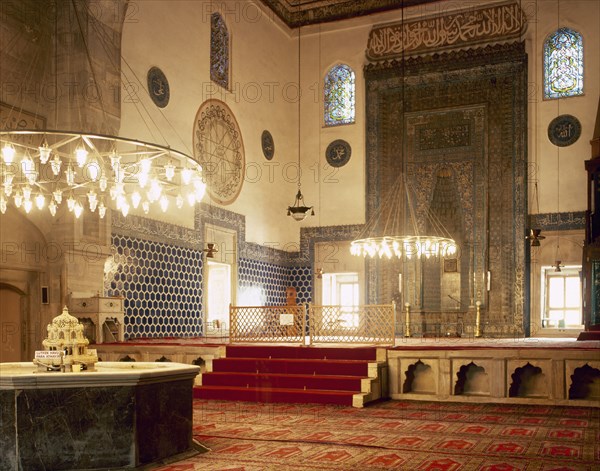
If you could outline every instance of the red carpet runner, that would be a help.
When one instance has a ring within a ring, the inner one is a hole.
[[[449,403],[411,401],[390,401],[359,408],[342,407],[329,405],[261,404],[195,400],[194,405],[194,437],[209,448],[209,452],[162,467],[155,471],[267,471],[373,471],[380,470],[433,471],[600,471],[600,408],[524,405]]]
[[[369,362],[372,366],[376,361],[377,352],[375,347],[352,348],[268,346],[226,346],[226,357],[213,360],[213,372],[202,373],[202,386],[194,388],[194,398],[271,403],[314,403],[352,406],[355,395],[362,396],[361,386],[370,387],[369,374]]]

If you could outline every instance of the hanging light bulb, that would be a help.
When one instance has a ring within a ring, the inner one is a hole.
[[[83,143],[82,139],[79,144],[75,151],[75,156],[77,163],[77,165],[81,168],[84,166],[87,160],[88,154],[89,154],[85,147]]]
[[[55,216],[57,211],[57,206],[53,199],[51,201],[48,206],[48,208],[52,216]]]
[[[150,184],[150,188],[148,192],[148,198],[150,202],[152,202],[157,201],[160,197],[162,192],[162,188],[159,180],[155,178],[151,180]]]
[[[166,177],[168,181],[172,181],[175,175],[175,167],[170,161],[164,166],[165,172],[165,177]]]
[[[75,172],[72,167],[70,163],[67,169],[65,172],[66,177],[67,185],[71,187],[75,185]]]
[[[3,181],[4,185],[11,185],[13,182],[15,174],[11,171],[7,169],[4,173]]]
[[[180,195],[182,194],[178,194],[176,198],[176,205],[178,209],[180,209],[182,208],[184,203],[184,198]]]
[[[40,192],[35,198],[36,207],[40,210],[43,209],[43,208],[45,204],[45,198]]]
[[[108,184],[107,178],[105,176],[101,176],[99,180],[99,187],[102,192],[106,191]]]
[[[21,207],[23,201],[23,197],[21,193],[17,192],[14,196],[14,202],[16,207],[19,208]]]
[[[57,204],[61,204],[62,200],[62,192],[60,189],[56,189],[53,193],[54,200],[55,200]]]
[[[126,217],[128,215],[130,207],[128,203],[125,201],[124,200],[121,204],[121,210],[123,217]]]
[[[0,194],[0,213],[4,214],[6,212],[7,208],[7,202],[3,194]]]
[[[132,203],[134,208],[136,209],[138,208],[142,198],[139,192],[136,190],[131,196]]]
[[[74,212],[76,218],[78,219],[81,215],[83,211],[83,207],[80,202],[76,202],[74,206],[73,212]]]
[[[45,164],[47,163],[49,159],[51,154],[51,150],[48,145],[47,140],[46,142],[45,138],[40,147],[38,147],[40,160],[41,164]]]
[[[120,165],[121,157],[121,156],[117,154],[115,150],[113,150],[110,155],[111,169],[116,172]]]
[[[51,168],[54,175],[57,176],[59,175],[61,169],[62,161],[59,156],[55,154],[54,158],[50,161],[51,165]]]
[[[193,173],[193,171],[187,167],[182,170],[181,175],[182,181],[185,185],[189,185],[191,181]]]
[[[9,165],[13,163],[16,152],[14,148],[11,144],[7,143],[2,149],[2,155],[5,165]]]
[[[104,200],[102,200],[99,205],[98,209],[99,213],[99,216],[102,220],[105,216],[106,212],[107,209],[104,203]]]
[[[204,196],[204,195],[206,191],[206,185],[199,176],[198,176],[194,178],[193,183],[195,190],[195,197],[196,201],[200,202]]]
[[[72,194],[67,198],[67,203],[68,209],[71,213],[74,210],[76,201],[73,196]]]
[[[150,159],[146,158],[144,159],[143,159],[139,162],[140,166],[140,173],[147,174],[149,174],[151,169],[152,163]]]
[[[159,204],[160,202],[160,206],[163,212],[166,212],[168,208],[169,204],[168,198],[163,194],[160,199]]]
[[[94,159],[90,161],[86,167],[86,170],[87,174],[92,182],[97,182],[98,178],[101,173],[101,168],[99,162],[95,159]]]
[[[148,201],[144,201],[142,204],[142,208],[145,214],[149,214],[150,204]]]
[[[140,173],[138,176],[138,181],[139,185],[141,188],[145,188],[147,184],[149,179],[149,175],[146,173]]]
[[[25,185],[27,186],[23,187],[23,196],[25,201],[29,201],[31,198],[32,189],[29,185]]]
[[[190,192],[187,196],[187,199],[189,206],[194,206],[196,202],[196,196],[194,192]]]
[[[30,184],[34,184],[37,179],[38,173],[35,168],[35,164],[29,153],[26,153],[21,161],[21,165],[22,171],[26,178]]]
[[[8,197],[10,197],[12,193],[13,189],[13,185],[11,184],[5,184],[4,187],[4,194]]]
[[[94,190],[90,190],[87,194],[89,207],[91,212],[95,212],[98,203],[97,196],[96,192]]]
[[[110,190],[110,196],[113,201],[124,194],[124,187],[123,183],[118,183],[114,185],[113,185]]]
[[[29,214],[33,206],[33,202],[30,200],[25,200],[23,204],[23,206],[25,210],[26,213]]]

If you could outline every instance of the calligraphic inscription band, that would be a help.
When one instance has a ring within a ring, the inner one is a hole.
[[[526,18],[517,2],[447,15],[374,27],[370,32],[366,54],[368,59],[373,61],[400,57],[404,48],[404,55],[414,55],[425,51],[430,52],[450,48],[456,48],[483,42],[490,42],[518,38],[523,31],[526,24]]]

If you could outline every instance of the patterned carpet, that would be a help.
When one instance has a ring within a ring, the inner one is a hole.
[[[285,470],[384,470],[463,471],[600,471],[600,409],[596,408],[397,401],[382,402],[362,409],[336,406],[311,405],[262,404],[194,400],[194,437],[212,451],[157,469],[161,471],[216,470],[240,471]]]

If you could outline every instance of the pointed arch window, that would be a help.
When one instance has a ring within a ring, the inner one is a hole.
[[[544,98],[549,99],[583,95],[583,77],[584,73],[583,62],[583,39],[581,34],[568,28],[560,28],[548,37],[544,44],[543,58],[544,82]]]
[[[350,66],[343,64],[339,64],[332,67],[325,77],[324,84],[324,120],[326,126],[331,126],[354,123],[355,121],[355,74]]]
[[[210,79],[229,91],[230,69],[230,39],[228,30],[224,20],[219,13],[212,13],[211,18],[210,59]]]

